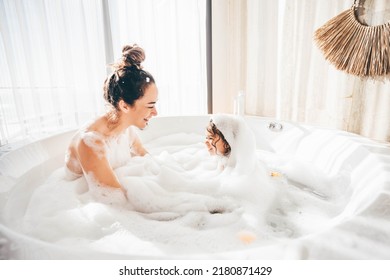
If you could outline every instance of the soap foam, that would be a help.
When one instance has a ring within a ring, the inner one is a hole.
[[[256,162],[252,169],[244,175],[234,174],[227,169],[218,170],[219,157],[209,155],[203,143],[203,136],[199,135],[181,133],[156,139],[145,145],[150,154],[144,157],[131,157],[125,165],[114,170],[127,193],[126,199],[120,190],[111,190],[93,183],[93,174],[70,180],[66,179],[64,168],[58,169],[46,182],[35,189],[25,208],[25,215],[16,217],[12,212],[13,199],[5,209],[9,226],[28,235],[57,244],[114,253],[138,255],[195,254],[217,253],[269,245],[287,238],[295,238],[315,231],[321,222],[328,221],[336,214],[328,200],[304,191],[289,183],[284,176],[274,178],[270,176],[270,168],[264,158],[256,157]],[[322,209],[319,202],[327,206]],[[268,154],[269,159],[274,155]]]

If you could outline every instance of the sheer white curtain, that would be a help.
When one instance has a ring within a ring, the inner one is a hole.
[[[213,76],[214,110],[232,112],[233,108],[233,99],[239,89],[244,90],[246,94],[246,114],[273,117],[283,120],[295,121],[349,131],[383,141],[390,141],[390,80],[384,82],[365,80],[351,76],[337,70],[327,62],[313,41],[313,32],[331,18],[352,6],[354,0],[281,0],[277,1],[261,0],[234,0],[227,2],[220,0],[214,0],[213,19],[217,21],[214,26],[225,29],[225,37],[213,40],[213,66],[222,63],[223,67],[213,68]],[[369,24],[380,24],[390,20],[390,0],[365,0],[366,15],[362,15]],[[229,53],[236,53],[240,61],[229,60]],[[224,54],[220,57],[214,55],[220,48],[224,48]],[[219,31],[213,29],[213,35]],[[237,25],[242,26],[237,32]]]
[[[80,1],[76,0],[64,1],[0,1],[0,22],[1,26],[0,49],[1,54],[0,93],[1,109],[0,113],[1,139],[2,144],[22,139],[40,137],[60,129],[70,128],[82,122],[103,109],[100,90],[105,73],[105,53],[102,32],[102,15],[100,1]]]
[[[205,29],[206,0],[181,1],[177,0],[27,0],[0,0],[0,145],[20,140],[40,138],[58,131],[77,127],[105,111],[102,95],[102,86],[108,70],[107,64],[120,58],[123,45],[136,43],[145,49],[146,55],[145,68],[154,75],[160,94],[157,107],[160,115],[202,114],[207,112],[206,76]]]
[[[207,97],[206,48],[206,0],[192,0],[188,1],[176,0],[139,0],[133,1],[119,0],[109,1],[112,36],[114,48],[114,58],[120,57],[121,46],[129,42],[136,42],[146,50],[145,69],[152,73],[159,89],[159,100],[157,104],[157,108],[160,115],[174,115],[203,114],[207,113]]]

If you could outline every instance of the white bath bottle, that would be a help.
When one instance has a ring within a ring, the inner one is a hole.
[[[240,90],[237,95],[234,99],[234,114],[238,115],[243,116],[245,112],[245,96],[243,90]]]

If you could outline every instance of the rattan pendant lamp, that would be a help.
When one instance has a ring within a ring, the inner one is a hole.
[[[321,27],[315,31],[314,38],[318,46],[323,53],[326,59],[330,62],[338,69],[359,77],[376,79],[379,78],[390,78],[390,21],[381,25],[369,26],[360,22],[357,17],[356,11],[360,3],[355,0],[351,8],[331,19]]]

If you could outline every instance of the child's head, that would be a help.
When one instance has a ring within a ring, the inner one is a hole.
[[[256,155],[256,144],[255,137],[251,128],[247,125],[246,121],[243,117],[227,114],[213,114],[206,130],[206,145],[210,154],[214,155],[215,154],[222,156],[219,161],[223,166],[224,170],[229,170],[234,173],[242,175],[252,171],[257,162]]]
[[[206,139],[205,143],[210,154],[211,155],[218,155],[227,156],[231,153],[231,148],[229,144],[222,133],[216,126],[211,119],[206,129]]]

